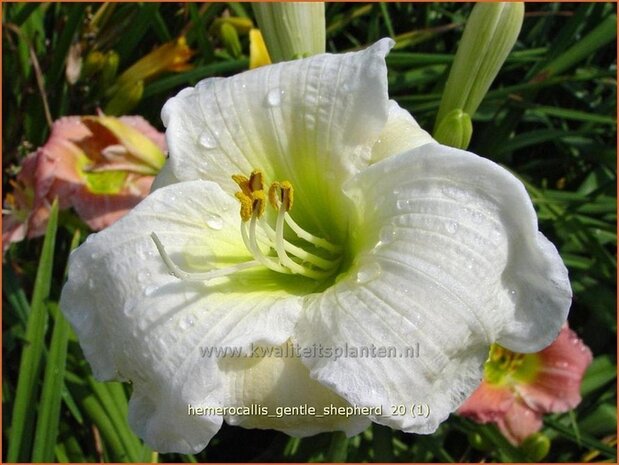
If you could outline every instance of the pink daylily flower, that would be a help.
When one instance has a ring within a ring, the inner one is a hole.
[[[79,216],[94,230],[102,230],[123,216],[149,193],[154,177],[164,163],[166,147],[164,136],[142,118],[134,116],[117,118],[99,116],[95,117],[65,117],[55,122],[48,142],[39,150],[40,157],[36,172],[36,188],[38,197],[52,199],[58,196],[61,208],[74,207]]]
[[[38,154],[34,151],[24,159],[15,180],[10,182],[13,188],[12,192],[7,194],[4,204],[2,228],[2,234],[3,254],[8,248],[11,243],[20,241],[27,237],[31,238],[44,235],[50,206],[45,199],[37,201],[35,197],[35,176]]]
[[[584,374],[592,359],[592,351],[565,325],[556,340],[549,346],[540,352],[532,354],[521,354],[512,352],[497,345],[493,346],[484,371],[484,379],[478,388],[459,409],[458,413],[481,423],[495,422],[504,436],[514,445],[520,444],[527,436],[540,430],[542,426],[542,415],[548,413],[561,413],[576,407],[581,402],[580,385]]]
[[[24,159],[20,172],[13,183],[14,191],[6,196],[3,214],[3,253],[11,243],[44,234],[51,202],[57,197],[60,209],[73,207],[79,216],[95,231],[105,228],[123,216],[149,193],[154,179],[165,162],[166,144],[164,135],[139,116],[125,116],[117,118],[101,115],[97,116],[72,116],[60,118],[53,125],[50,137],[44,145]]]

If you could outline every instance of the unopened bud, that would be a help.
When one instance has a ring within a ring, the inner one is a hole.
[[[260,29],[264,37],[271,59],[275,62],[290,60],[296,57],[305,57],[325,52],[325,17],[324,2],[303,2],[299,3],[287,2],[273,2],[271,3],[253,3],[252,5]]]
[[[515,43],[522,25],[524,14],[524,4],[520,2],[512,2],[500,3],[476,3],[466,24],[443,94],[435,126],[435,130],[448,113],[457,108],[470,115],[474,114]]]
[[[119,63],[119,55],[114,51],[110,51],[106,53],[104,63],[101,72],[101,83],[104,90],[109,88],[115,80],[117,74]]]
[[[228,52],[232,57],[236,58],[240,57],[242,53],[242,49],[241,45],[237,31],[233,26],[226,22],[221,24],[219,32],[220,33],[220,37],[225,47]]]
[[[550,439],[542,433],[533,433],[524,440],[520,446],[520,448],[530,462],[538,462],[544,459],[550,451]]]
[[[470,115],[459,109],[454,109],[445,116],[439,123],[434,134],[434,138],[441,144],[461,149],[466,149],[470,142],[473,130]]]
[[[120,87],[113,95],[112,97],[105,107],[104,112],[106,115],[115,116],[127,114],[139,103],[142,97],[144,89],[144,84],[142,80]]]
[[[103,68],[105,61],[105,56],[102,52],[98,51],[90,51],[87,55],[83,63],[81,71],[81,79],[87,79],[98,72]]]
[[[243,35],[248,34],[250,30],[254,27],[252,20],[248,18],[242,17],[228,17],[226,18],[218,18],[213,21],[213,25],[210,30],[211,33],[214,34],[219,30],[222,24],[227,24],[233,27],[239,35]]]

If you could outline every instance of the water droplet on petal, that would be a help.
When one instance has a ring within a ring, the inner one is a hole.
[[[445,186],[441,189],[444,195],[455,200],[460,201],[468,199],[469,193],[461,188],[453,186]]]
[[[379,237],[381,245],[382,245],[390,243],[396,238],[397,234],[397,230],[394,226],[390,225],[383,227],[380,232]]]
[[[141,283],[142,283],[146,282],[151,275],[150,272],[146,271],[142,271],[138,273],[137,277],[137,281]]]
[[[402,210],[406,208],[410,203],[410,201],[408,200],[403,200],[401,199],[396,201],[396,207],[398,210]]]
[[[267,105],[271,107],[276,107],[280,105],[281,103],[282,98],[284,94],[284,91],[278,88],[273,88],[275,89],[272,89],[267,93],[266,100]]]
[[[99,254],[95,252],[94,251],[91,255],[91,259],[94,260],[96,260],[99,256]]]
[[[445,227],[448,233],[455,234],[458,229],[458,223],[454,221],[448,221],[445,225]]]
[[[206,220],[206,223],[208,227],[214,230],[221,230],[223,227],[223,220],[219,215],[215,214],[209,214]]]
[[[179,322],[179,328],[182,330],[186,330],[195,324],[194,320],[191,316],[187,316],[182,318],[181,318]]]
[[[151,286],[147,286],[144,290],[144,294],[145,296],[149,296],[153,294],[156,291],[157,287],[153,285],[149,285]]]
[[[204,130],[200,135],[198,139],[198,143],[203,147],[207,149],[212,149],[216,147],[217,146],[217,142],[215,138],[212,133],[208,130]]]
[[[480,212],[475,210],[471,212],[471,217],[474,223],[478,224],[482,222],[484,215]]]
[[[382,269],[379,263],[374,262],[370,262],[361,266],[357,273],[356,280],[358,284],[364,284],[369,282],[379,277],[382,272]]]
[[[516,295],[516,290],[512,289],[508,292],[512,295]]]

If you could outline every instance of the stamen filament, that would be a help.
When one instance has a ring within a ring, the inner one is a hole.
[[[292,218],[288,212],[285,212],[284,218],[286,222],[299,238],[303,239],[308,242],[312,244],[325,249],[333,253],[338,253],[342,251],[341,247],[333,244],[325,239],[315,236],[301,228]]]
[[[296,246],[288,241],[283,236],[283,221],[282,223],[282,239],[284,246],[284,250],[304,262],[310,263],[320,268],[327,270],[332,269],[339,264],[339,260],[329,260],[308,252],[301,248]],[[261,221],[260,224],[267,235],[270,241],[275,242],[278,235],[265,221]],[[280,210],[280,215],[282,215]],[[279,222],[279,215],[278,220]]]
[[[274,271],[289,274],[292,272],[281,265],[275,260],[264,255],[258,245],[255,231],[255,227],[257,219],[257,215],[254,213],[250,221],[249,232],[248,236],[246,221],[241,223],[241,231],[243,240],[245,245],[255,259],[268,268]]]
[[[207,281],[212,279],[229,275],[243,270],[260,266],[259,262],[255,260],[242,263],[223,268],[216,269],[206,272],[202,272],[198,273],[194,272],[188,272],[182,269],[172,261],[171,257],[167,253],[156,233],[152,232],[151,237],[156,246],[159,253],[171,274],[177,278],[185,281],[196,282]]]

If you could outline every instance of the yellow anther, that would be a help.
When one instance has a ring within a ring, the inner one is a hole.
[[[247,222],[251,218],[253,210],[253,203],[252,198],[246,195],[242,192],[236,192],[235,197],[241,202],[240,214],[243,222]]]
[[[259,170],[253,170],[249,178],[239,174],[232,176],[233,181],[239,185],[241,192],[237,192],[235,196],[241,203],[241,217],[244,222],[248,221],[254,213],[259,218],[264,214],[265,206],[265,195],[263,189],[263,173]]]
[[[270,187],[268,193],[269,202],[273,207],[274,209],[278,210],[280,205],[279,192],[281,186],[279,182],[273,182]]]
[[[261,171],[259,170],[253,170],[250,176],[249,181],[249,188],[250,188],[252,192],[260,191],[263,190],[263,175]]]
[[[284,181],[280,183],[276,182],[272,183],[269,189],[269,201],[275,209],[279,209],[282,204],[284,207],[285,211],[290,211],[293,205],[293,194],[294,190],[291,183],[288,181]]]
[[[249,180],[248,178],[242,175],[237,174],[232,176],[233,181],[241,188],[243,195],[244,193],[247,197],[251,197],[251,192]]]
[[[252,209],[254,214],[259,218],[264,214],[266,203],[265,201],[266,199],[264,191],[260,190],[252,192],[253,198]]]
[[[281,184],[281,200],[283,204],[286,211],[290,211],[293,206],[294,194],[294,190],[292,184],[288,181],[283,181]]]

